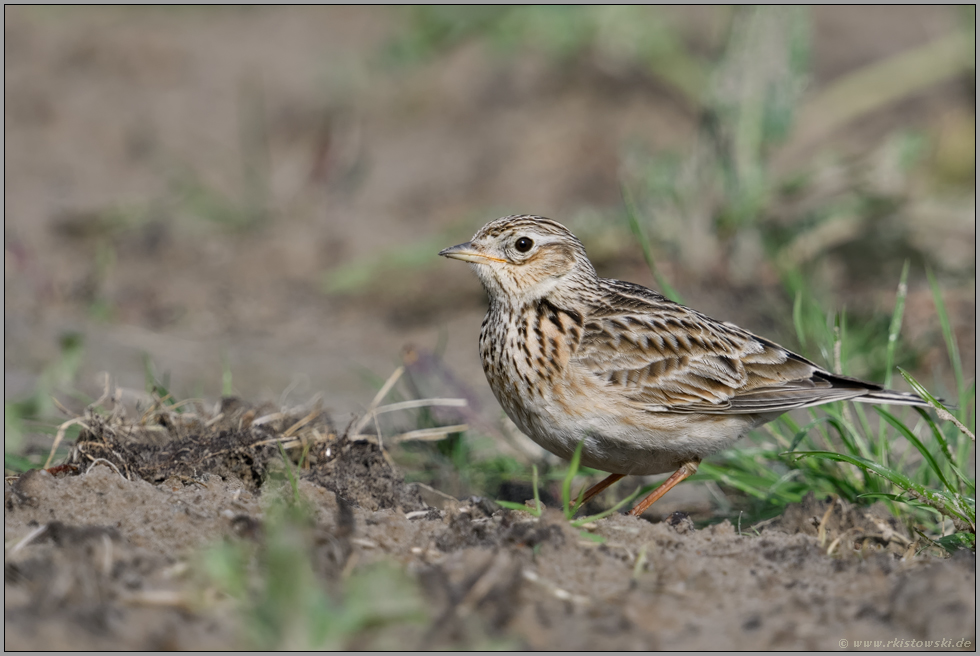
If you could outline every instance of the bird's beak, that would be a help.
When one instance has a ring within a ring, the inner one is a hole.
[[[473,263],[487,263],[487,261],[505,262],[504,260],[486,255],[480,252],[478,248],[471,242],[467,242],[443,250],[438,253],[441,256]]]

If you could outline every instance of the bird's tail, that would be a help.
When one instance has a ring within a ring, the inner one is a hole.
[[[892,390],[874,390],[864,395],[854,397],[849,400],[854,402],[877,404],[907,405],[908,406],[930,407],[929,403],[917,395],[912,393],[900,392]]]

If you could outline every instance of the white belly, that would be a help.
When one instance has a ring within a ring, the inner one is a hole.
[[[570,398],[556,386],[536,398],[528,391],[513,389],[504,391],[491,384],[503,408],[520,429],[543,448],[565,459],[571,459],[578,444],[584,440],[581,465],[599,470],[627,475],[648,475],[675,471],[684,461],[694,458],[702,459],[733,444],[749,430],[765,421],[756,415],[702,415],[643,411],[620,404],[616,406],[599,403],[590,411],[580,407],[570,408],[556,401],[555,394]],[[588,395],[590,403],[596,401],[597,395]]]

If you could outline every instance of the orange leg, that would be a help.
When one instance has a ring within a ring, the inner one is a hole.
[[[620,474],[610,474],[610,475],[590,488],[586,491],[582,500],[582,506],[603,491],[624,477],[626,475]]]
[[[642,500],[628,513],[633,516],[640,516],[655,502],[665,495],[668,491],[681,482],[695,473],[700,463],[700,459],[694,459],[683,463],[679,469],[675,472],[665,481]]]

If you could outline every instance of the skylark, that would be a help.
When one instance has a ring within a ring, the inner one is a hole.
[[[586,501],[626,475],[673,474],[631,510],[637,517],[675,485],[695,473],[702,458],[732,445],[742,435],[790,410],[843,400],[878,404],[928,405],[915,395],[888,390],[876,384],[834,374],[771,341],[726,322],[717,321],[637,284],[598,277],[581,242],[561,224],[540,216],[514,215],[492,221],[479,230],[471,241],[441,251],[439,255],[470,262],[490,297],[490,307],[482,325],[479,342],[484,371],[497,400],[520,429],[550,452],[568,460],[582,441],[581,464],[612,474],[585,493]]]

